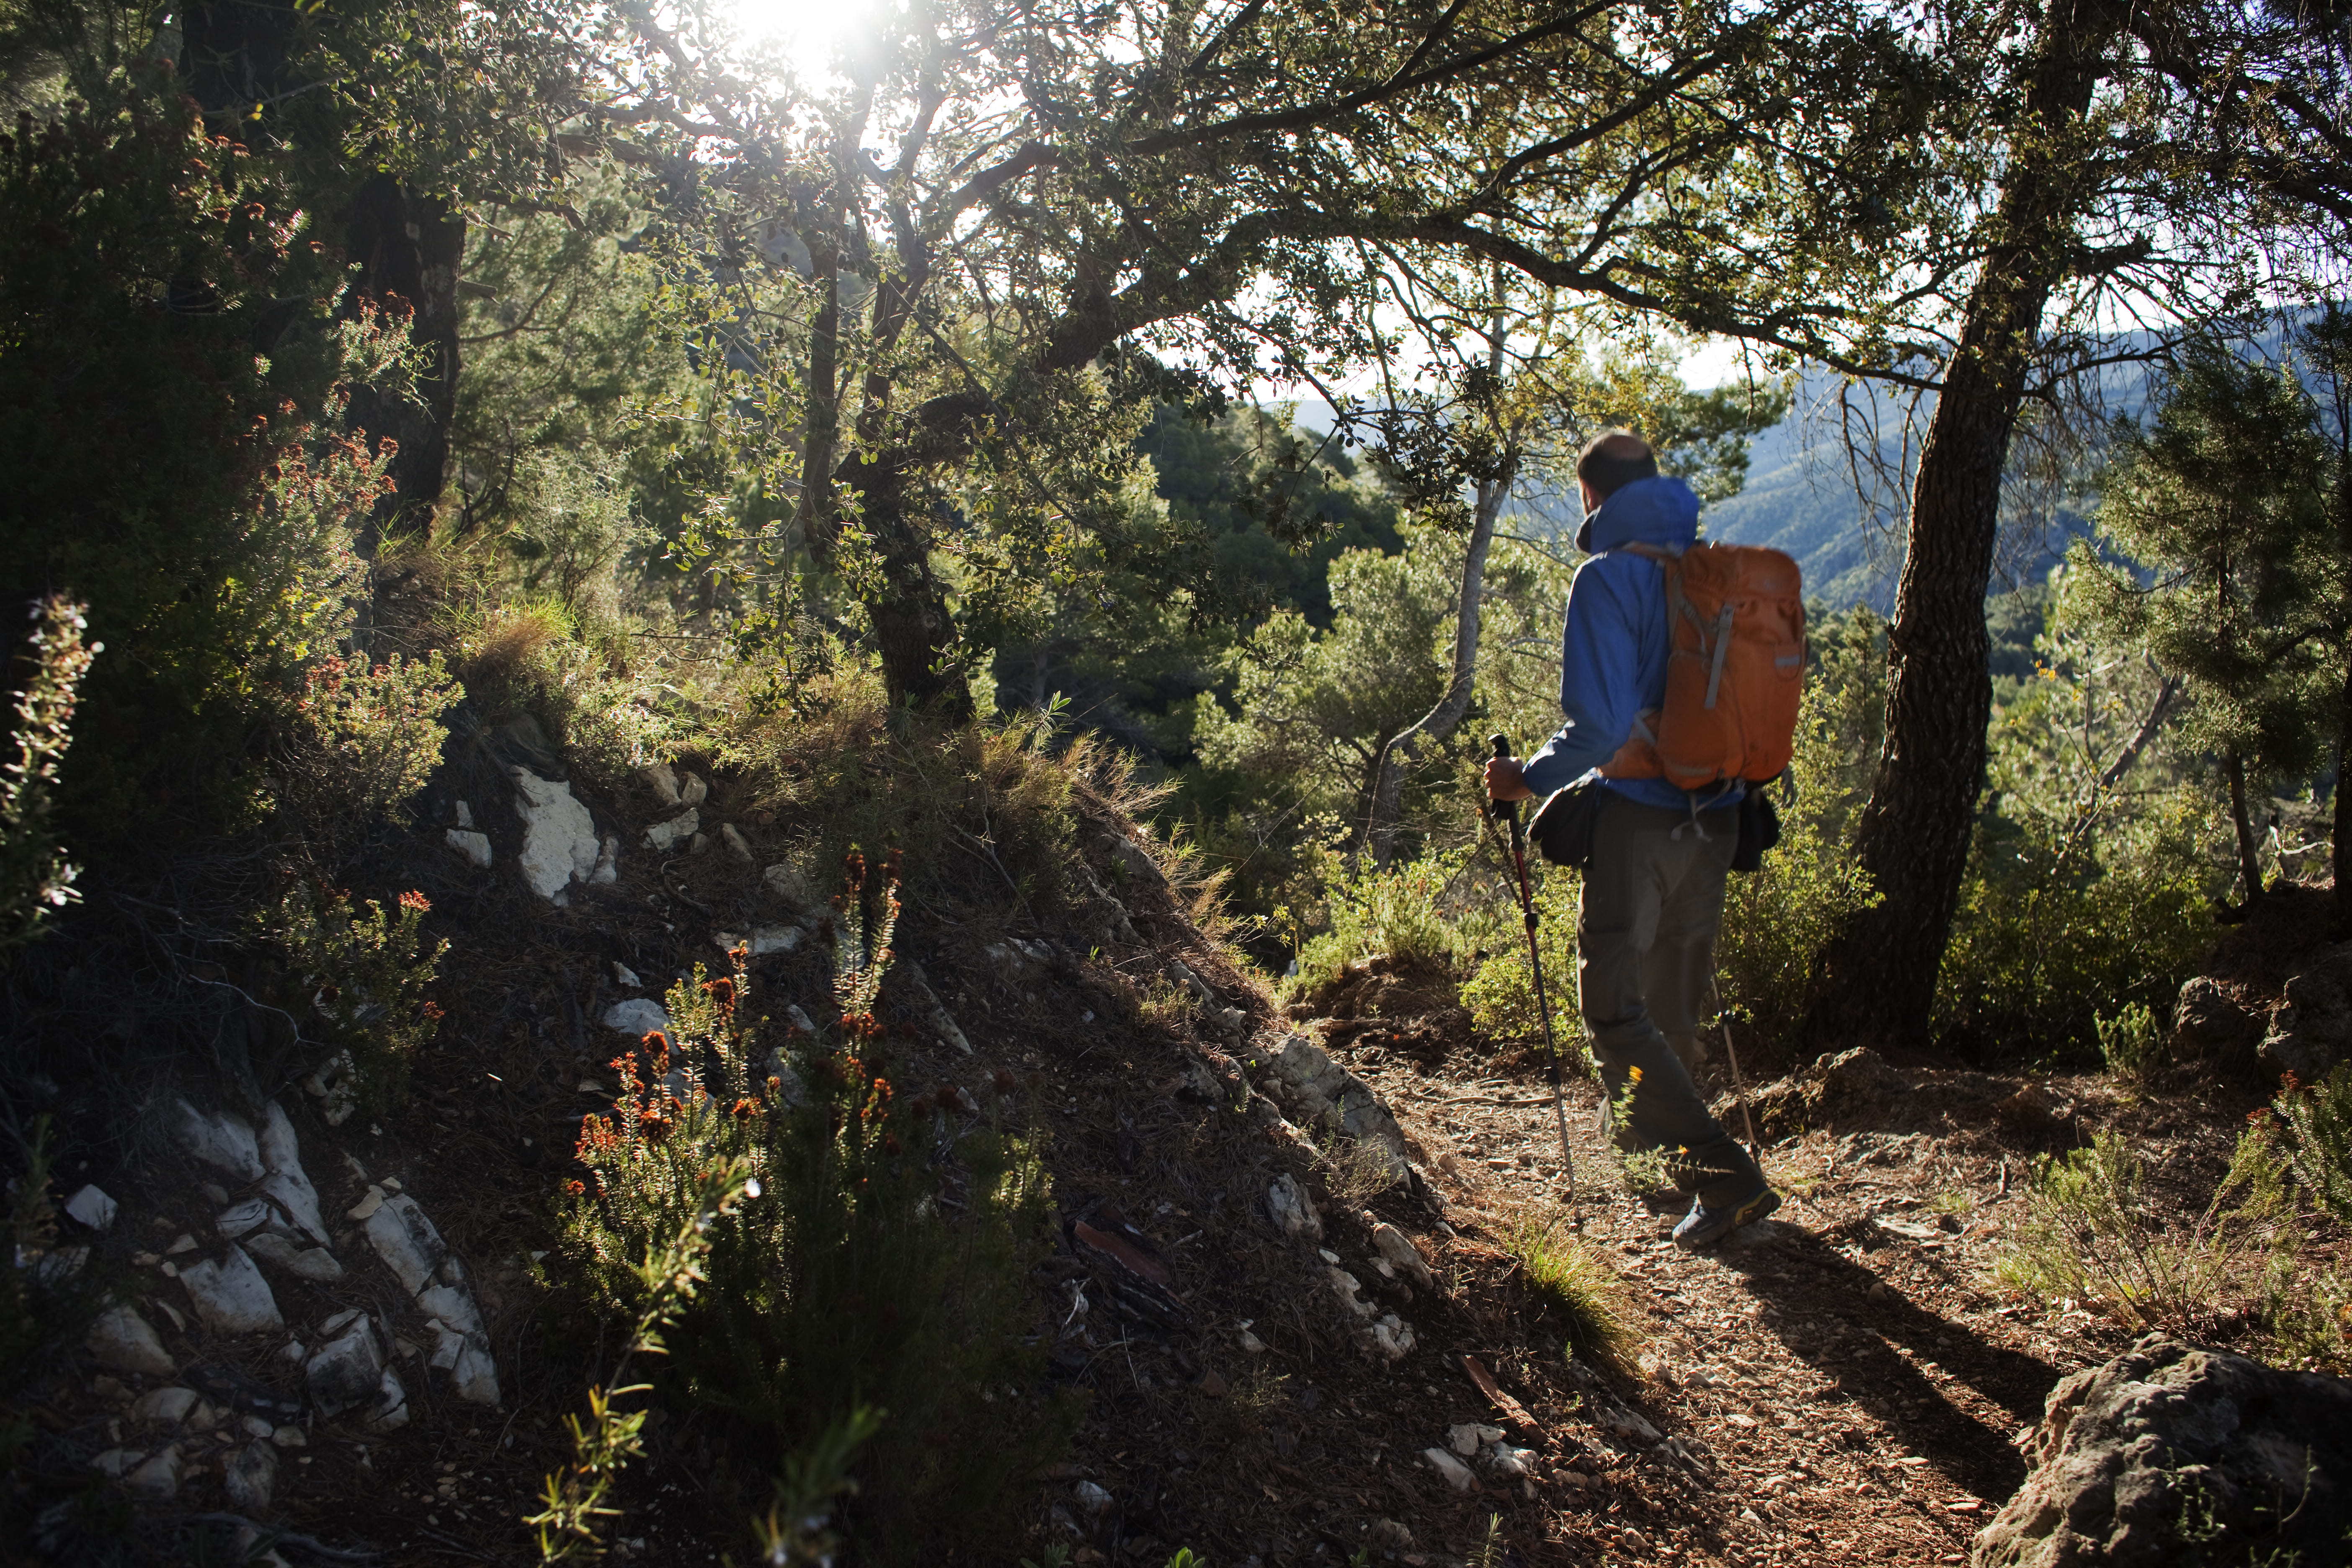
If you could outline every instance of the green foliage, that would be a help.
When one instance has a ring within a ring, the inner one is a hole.
[[[2167,1058],[2167,1031],[2158,1016],[2142,1003],[2128,1003],[2115,1017],[2098,1016],[2094,1020],[2101,1054],[2110,1074],[2123,1080],[2146,1080],[2159,1071]]]
[[[2210,865],[2200,844],[2210,837],[2211,798],[2189,784],[2158,743],[2168,686],[2134,647],[2082,625],[2072,569],[2061,582],[2057,612],[2037,643],[2037,674],[1998,683],[1989,744],[1987,791],[1938,989],[1939,1026],[1981,1055],[2007,1049],[2032,1059],[2087,1059],[2099,1050],[2098,1019],[2137,1005],[2163,1016],[2212,936]]]
[[[1376,955],[1386,955],[1397,969],[1454,973],[1466,967],[1477,928],[1492,923],[1463,918],[1471,913],[1454,904],[1471,858],[1467,849],[1440,852],[1381,869],[1360,857],[1350,859],[1324,849],[1311,861],[1323,891],[1318,931],[1306,940],[1297,953],[1298,973],[1286,986],[1291,995],[1311,994],[1337,983],[1349,964]]]
[[[757,1185],[746,1161],[737,1156],[699,1173],[681,1223],[671,1234],[649,1237],[645,1258],[630,1267],[642,1309],[610,1377],[588,1394],[588,1417],[566,1416],[573,1450],[571,1464],[545,1478],[542,1511],[523,1521],[536,1529],[541,1563],[560,1563],[601,1555],[597,1525],[620,1512],[605,1502],[622,1469],[643,1452],[644,1411],[619,1412],[614,1401],[650,1391],[650,1384],[622,1383],[635,1356],[666,1354],[663,1331],[675,1323],[703,1280],[711,1226],[729,1215]]]
[[[73,884],[79,872],[53,840],[51,819],[61,760],[69,745],[77,689],[103,645],[85,644],[82,607],[53,595],[32,606],[36,627],[27,639],[29,669],[15,702],[16,723],[10,735],[16,755],[0,766],[0,952],[34,938],[51,913],[80,899]]]
[[[1596,1250],[1568,1228],[1566,1215],[1526,1210],[1513,1215],[1506,1229],[1505,1244],[1518,1264],[1520,1282],[1532,1300],[1565,1327],[1568,1353],[1601,1370],[1626,1378],[1639,1378],[1638,1356],[1646,1337],[1639,1313],[1628,1299],[1622,1281]]]
[[[2293,1212],[2280,1152],[2266,1128],[2255,1126],[2242,1135],[2228,1173],[2201,1213],[2185,1224],[2167,1220],[2146,1197],[2143,1164],[2120,1134],[2105,1129],[2095,1133],[2091,1146],[2043,1158],[2029,1182],[2027,1215],[2009,1237],[1996,1270],[2004,1284],[2044,1300],[2099,1306],[2127,1326],[2197,1334],[2265,1287],[2250,1274],[2284,1258],[2294,1246]]]
[[[299,888],[287,895],[265,930],[281,952],[301,1011],[325,1023],[331,1058],[320,1070],[334,1081],[330,1110],[362,1103],[372,1108],[397,1104],[404,1096],[409,1071],[418,1052],[435,1037],[443,1014],[427,994],[448,947],[447,941],[428,942],[420,922],[431,905],[419,891],[400,894],[394,917],[378,900],[367,900],[364,913],[356,913],[347,891]]]
[[[631,1261],[689,1221],[701,1171],[740,1161],[756,1183],[737,1212],[711,1225],[708,1282],[668,1338],[677,1394],[736,1424],[733,1452],[770,1468],[818,1449],[836,1423],[866,1405],[884,1421],[857,1468],[859,1496],[843,1525],[864,1562],[933,1561],[947,1535],[985,1530],[1020,1477],[1061,1440],[1068,1413],[1042,1385],[1041,1351],[1021,1340],[1032,1309],[1025,1271],[1050,1243],[1045,1177],[1033,1145],[988,1126],[961,1131],[926,1097],[904,1094],[887,1077],[878,1005],[896,917],[895,881],[874,892],[857,864],[836,910],[838,1028],[799,1038],[754,1012],[745,974],[679,983],[667,997],[676,1037],[648,1036],[642,1051],[615,1059],[623,1090],[611,1118],[588,1118],[578,1151],[596,1186],[578,1193],[565,1221],[566,1249],[600,1298],[638,1313],[646,1292]]]
[[[312,835],[328,842],[393,815],[423,786],[441,758],[447,732],[438,718],[465,697],[464,688],[449,677],[438,649],[420,660],[406,660],[396,651],[378,665],[333,654],[304,672],[304,693],[295,700],[279,765],[287,777],[282,798]]]
[[[325,305],[341,285],[336,264],[311,237],[305,201],[278,161],[206,135],[186,106],[120,81],[45,125],[23,120],[0,141],[0,400],[12,413],[0,426],[0,597],[16,602],[56,585],[87,605],[90,629],[116,650],[84,686],[82,734],[68,767],[67,811],[78,837],[102,844],[134,821],[146,846],[178,818],[213,828],[236,820],[254,726],[270,714],[286,682],[349,622],[345,595],[356,577],[344,531],[375,499],[373,460],[319,430],[340,411],[341,386],[396,381],[401,342],[368,314],[330,322]]]
[[[1318,629],[1331,626],[1336,610],[1328,569],[1340,553],[1353,549],[1394,555],[1403,548],[1398,504],[1371,476],[1359,477],[1359,466],[1341,443],[1323,443],[1292,425],[1282,410],[1238,409],[1215,421],[1193,417],[1180,407],[1161,403],[1134,444],[1151,461],[1157,494],[1166,501],[1171,523],[1200,529],[1219,574],[1217,601],[1234,603],[1249,619],[1276,607],[1292,610]]]
[[[2297,1179],[2315,1202],[2340,1223],[2352,1225],[2352,1063],[2338,1063],[2318,1084],[2304,1085],[2290,1080],[2272,1106],[2293,1135],[2288,1156]]]
[[[1496,932],[1491,953],[1462,989],[1463,1004],[1470,1013],[1474,1026],[1498,1038],[1541,1041],[1544,1025],[1537,1005],[1530,958],[1514,897],[1506,885],[1494,889],[1497,901],[1507,900],[1508,924]],[[1590,1070],[1582,1026],[1575,1006],[1576,925],[1580,899],[1580,875],[1566,868],[1545,866],[1533,898],[1538,919],[1537,938],[1556,1036],[1577,1070]]]
[[[2340,610],[2347,566],[2326,500],[2333,463],[2311,400],[2287,369],[2238,361],[2216,347],[2198,347],[2183,357],[2150,431],[2119,430],[2120,458],[2107,478],[2098,514],[2103,551],[2079,543],[2069,556],[2079,602],[2091,619],[2128,646],[2144,646],[2157,668],[2187,679],[2185,725],[2190,741],[2219,754],[2233,816],[2246,898],[2260,896],[2250,793],[2312,769],[2332,732],[2342,675]]]

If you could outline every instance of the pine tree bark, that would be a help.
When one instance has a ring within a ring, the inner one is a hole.
[[[2241,910],[2250,910],[2263,895],[2259,859],[2259,844],[2253,828],[2247,795],[2246,771],[2242,754],[2232,747],[2224,752],[2224,768],[2238,856],[2240,875],[2245,892]]]
[[[1807,1032],[1816,1046],[1925,1042],[1938,975],[1968,863],[1985,763],[1991,692],[1984,606],[1998,531],[2002,475],[2042,316],[2072,246],[2082,153],[2071,140],[2092,100],[2118,19],[2089,0],[2049,12],[2039,63],[2026,102],[2020,160],[2003,191],[1991,245],[1966,304],[1958,342],[1948,367],[1919,461],[1895,613],[1889,627],[1885,734],[1870,799],[1857,825],[1857,855],[1881,900],[1853,918],[1832,943]]]

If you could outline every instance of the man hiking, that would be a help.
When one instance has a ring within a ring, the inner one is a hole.
[[[1673,1234],[1685,1248],[1706,1247],[1777,1209],[1780,1201],[1746,1150],[1716,1121],[1692,1079],[1704,1056],[1697,1027],[1708,989],[1744,785],[1735,779],[1689,792],[1660,777],[1601,778],[1578,924],[1580,1005],[1612,1103],[1628,1108],[1615,1133],[1622,1146],[1659,1148],[1695,1203]],[[1659,476],[1653,448],[1630,432],[1600,436],[1580,453],[1577,468],[1585,516],[1576,544],[1591,556],[1575,573],[1565,617],[1560,700],[1566,723],[1532,758],[1489,761],[1486,786],[1496,801],[1547,796],[1611,763],[1665,700],[1671,637],[1662,562],[1629,545],[1678,556],[1696,541],[1698,500],[1682,479]]]

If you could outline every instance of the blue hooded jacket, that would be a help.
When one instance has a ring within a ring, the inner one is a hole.
[[[1680,478],[1662,477],[1633,481],[1616,491],[1586,521],[1576,540],[1580,548],[1594,552],[1574,574],[1564,624],[1560,701],[1566,723],[1522,768],[1525,784],[1540,800],[1606,763],[1630,737],[1636,716],[1663,703],[1671,643],[1664,589],[1664,569],[1658,563],[1620,547],[1637,541],[1681,550],[1696,541],[1698,500]],[[1603,780],[1604,785],[1643,804],[1685,810],[1693,795],[1661,778]],[[1745,789],[1738,785],[1699,794],[1700,810],[1736,804]]]

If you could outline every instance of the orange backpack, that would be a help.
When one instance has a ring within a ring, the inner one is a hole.
[[[1801,571],[1789,554],[1769,548],[1699,542],[1682,552],[1638,542],[1621,547],[1661,563],[1671,625],[1671,649],[1663,710],[1646,710],[1636,721],[1633,734],[1601,771],[1609,778],[1660,777],[1688,791],[1728,780],[1768,781],[1785,770],[1791,759],[1806,656]]]

